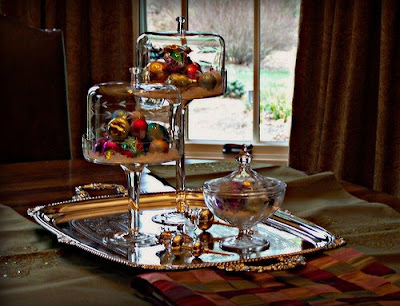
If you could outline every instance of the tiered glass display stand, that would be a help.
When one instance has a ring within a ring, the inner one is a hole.
[[[126,175],[128,190],[128,201],[129,225],[127,229],[113,232],[103,238],[105,243],[144,247],[159,244],[156,235],[141,231],[139,216],[140,199],[140,180],[143,168],[148,165],[180,160],[183,154],[183,137],[181,101],[179,92],[175,86],[164,84],[147,84],[139,83],[140,69],[132,68],[132,78],[131,83],[114,82],[95,85],[88,91],[87,133],[82,140],[84,158],[91,162],[107,165],[120,165]]]
[[[182,117],[185,118],[185,114],[188,104],[195,99],[207,98],[222,95],[226,90],[225,49],[225,43],[223,38],[215,34],[184,31],[185,17],[177,17],[178,27],[177,32],[150,32],[142,34],[137,41],[138,67],[144,70],[142,82],[147,83],[161,83],[173,85],[179,89],[182,100]],[[185,156],[184,151],[181,158],[176,164],[177,184],[177,203],[175,212],[164,213],[153,217],[153,222],[169,225],[178,225],[186,222],[188,209],[186,198],[185,177]],[[185,122],[183,125],[185,130]]]

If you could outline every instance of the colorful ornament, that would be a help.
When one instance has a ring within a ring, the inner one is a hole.
[[[128,111],[123,109],[119,109],[115,111],[114,111],[111,118],[113,119],[116,118],[123,117],[127,118],[128,114]]]
[[[184,237],[181,235],[175,235],[171,240],[171,245],[170,249],[173,255],[177,256],[181,255],[182,249],[182,247],[185,241]]]
[[[108,141],[103,144],[102,154],[106,154],[107,151],[111,151],[117,153],[121,151],[121,147],[115,142],[111,140]]]
[[[144,144],[138,139],[136,139],[136,147],[137,155],[139,155],[143,153],[144,151]]]
[[[163,48],[157,48],[152,46],[152,48],[150,50],[150,58],[151,60],[155,60],[159,59],[163,57],[164,52]]]
[[[164,58],[164,59],[166,63],[166,69],[170,72],[177,72],[183,69],[187,63],[187,55],[185,50],[183,49],[178,45],[169,45],[164,48],[165,53]]]
[[[120,141],[128,137],[128,134],[130,129],[129,124],[125,117],[118,117],[109,121],[109,122],[106,127],[106,131],[109,137],[113,140]]]
[[[131,155],[125,151],[130,151],[132,153],[132,157],[138,156],[138,155],[142,154],[143,150],[143,145],[140,140],[137,139],[132,137],[127,137],[121,145],[121,147],[125,152],[120,153],[129,156],[127,155]]]
[[[115,152],[111,150],[107,150],[104,154],[107,160],[110,160],[115,153],[113,153]]]
[[[206,230],[210,228],[213,225],[214,221],[214,216],[210,210],[206,209],[201,209],[198,213],[197,224],[196,224],[199,229],[202,230]]]
[[[161,139],[168,138],[168,133],[166,129],[161,125],[157,123],[149,123],[147,129],[147,137],[151,140],[157,139]]]
[[[164,62],[156,61],[155,62],[149,63],[146,68],[149,72],[149,82],[154,83],[161,83],[165,81],[168,76],[166,72],[166,65]]]
[[[94,147],[94,151],[97,152],[102,152],[103,150],[104,145],[108,140],[109,142],[109,139],[105,137],[101,138],[100,138],[95,141]]]
[[[216,78],[212,73],[208,72],[204,73],[199,77],[199,78],[198,82],[201,87],[207,89],[207,90],[211,90],[215,88],[217,83],[217,79]]]
[[[187,65],[186,68],[186,72],[187,76],[191,79],[193,79],[197,80],[199,77],[201,73],[201,68],[199,64],[194,62],[192,63]]]
[[[150,153],[168,153],[169,149],[168,143],[164,141],[159,139],[155,139],[150,143],[149,150]]]
[[[121,144],[121,148],[126,151],[130,151],[135,155],[137,151],[136,148],[136,139],[132,137],[129,137],[124,140],[125,141]]]
[[[184,68],[184,65],[175,60],[175,59],[168,54],[165,55],[166,69],[171,73],[178,72]]]
[[[130,128],[132,135],[138,138],[139,139],[144,139],[146,136],[147,127],[147,123],[145,119],[141,118],[133,121],[131,126]]]
[[[222,83],[222,77],[220,73],[212,68],[211,67],[210,72],[214,77],[215,77],[217,82],[216,81],[216,86],[214,87],[220,87]]]
[[[192,82],[187,76],[180,74],[176,73],[172,73],[168,78],[167,77],[166,84],[173,85],[179,88],[180,89],[184,89],[189,86]]]
[[[197,257],[201,256],[204,252],[205,250],[203,244],[199,241],[198,241],[194,243],[192,247],[192,252],[193,256]]]
[[[182,66],[184,65],[184,58],[183,53],[182,53],[178,51],[179,52],[172,52],[170,53],[170,57],[172,58],[176,61]]]
[[[134,158],[135,156],[135,155],[132,151],[128,150],[124,150],[123,148],[120,153],[125,156],[129,158]]]

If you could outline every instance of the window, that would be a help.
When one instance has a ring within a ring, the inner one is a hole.
[[[269,161],[280,164],[285,164],[287,160],[291,118],[291,103],[293,91],[293,76],[297,43],[300,0],[251,0],[247,1],[237,0],[198,0],[194,1],[182,0],[147,0],[145,7],[145,23],[144,30],[151,31],[176,30],[176,16],[183,15],[187,16],[189,30],[216,33],[224,37],[226,45],[226,66],[228,77],[228,87],[225,96],[194,100],[189,105],[187,113],[186,151],[188,157],[201,158],[224,158],[221,149],[223,143],[251,143],[254,147],[253,152],[255,159]]]

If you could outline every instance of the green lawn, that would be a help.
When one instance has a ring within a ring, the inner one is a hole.
[[[291,94],[293,86],[289,70],[273,70],[261,69],[260,74],[260,109],[261,113],[272,115],[272,118],[276,120],[283,119],[286,121],[291,114]],[[246,108],[251,109],[252,105],[249,101],[247,91],[253,90],[253,68],[250,66],[227,64],[228,82],[231,82],[235,80],[239,80],[245,85],[245,93],[242,97],[242,101],[246,104]]]
[[[253,88],[253,67],[251,66],[228,64],[226,66],[228,78],[228,82],[239,79],[249,91]],[[289,70],[273,70],[261,69],[260,76],[261,88],[268,88],[280,86],[287,83],[290,76]]]

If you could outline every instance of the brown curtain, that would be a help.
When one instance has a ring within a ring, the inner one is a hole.
[[[301,16],[297,60],[295,74],[295,83],[289,165],[294,168],[311,173],[323,171],[334,171],[338,178],[363,185],[369,188],[400,196],[400,0],[327,0],[323,1],[303,0],[301,7]]]
[[[83,158],[81,148],[81,137],[86,128],[86,95],[89,88],[96,83],[114,81],[129,81],[129,69],[133,64],[133,39],[132,0],[120,0],[116,1],[102,0],[93,1],[71,0],[0,0],[1,13],[15,17],[24,23],[39,28],[57,28],[63,31],[65,44],[68,79],[68,94],[72,144],[72,155],[75,160]]]

